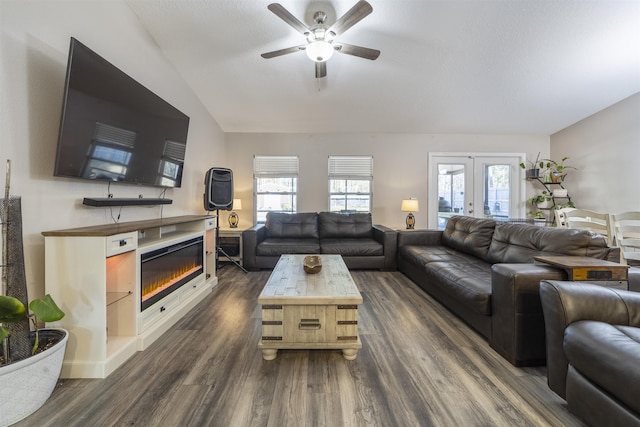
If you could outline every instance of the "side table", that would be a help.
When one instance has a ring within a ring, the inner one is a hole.
[[[241,266],[243,265],[242,254],[242,232],[250,226],[244,226],[246,227],[229,228],[225,227],[225,228],[220,227],[218,230],[218,247],[220,247],[228,254],[231,259],[235,261]],[[224,262],[226,258],[223,256],[218,259],[222,262]]]
[[[535,256],[533,260],[543,263],[558,267],[564,269],[567,273],[569,281],[586,282],[619,289],[628,290],[628,270],[630,266],[604,260],[589,257],[577,256]]]

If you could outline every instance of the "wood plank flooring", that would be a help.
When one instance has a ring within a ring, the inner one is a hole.
[[[256,299],[269,276],[269,271],[244,273],[231,265],[218,271],[219,283],[210,296],[144,352],[139,352],[105,380],[61,380],[46,406],[15,426],[329,426],[582,426],[581,422],[567,411],[565,403],[550,390],[546,383],[546,367],[516,368],[497,355],[479,335],[437,303],[399,272],[351,271],[364,300],[360,313],[360,331],[363,347],[354,361],[346,361],[339,350],[281,350],[274,361],[264,361],[257,347],[260,333],[260,312]]]

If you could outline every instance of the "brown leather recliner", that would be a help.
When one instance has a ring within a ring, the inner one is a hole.
[[[540,292],[545,321],[548,380],[549,387],[560,396],[566,400],[570,411],[592,426],[640,426],[640,293],[614,289],[592,284],[546,280],[540,283]]]

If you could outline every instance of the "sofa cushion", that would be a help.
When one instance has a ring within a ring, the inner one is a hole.
[[[319,238],[318,229],[318,213],[299,213],[293,214],[270,212],[267,214],[265,226],[266,230],[266,236],[276,238]]]
[[[604,237],[586,230],[544,227],[532,225],[515,223],[498,223],[495,228],[487,257],[490,263],[534,263],[534,257],[540,255],[558,255],[585,256],[602,259],[607,259],[610,249],[607,245]]]
[[[464,216],[453,216],[448,221],[445,229],[442,235],[442,243],[446,246],[453,248],[486,261],[488,252],[496,224],[493,220],[480,219]]]
[[[339,254],[345,256],[380,256],[384,255],[384,248],[382,244],[370,238],[343,238],[337,239],[320,239],[320,253],[327,254]]]
[[[471,310],[482,315],[491,315],[491,266],[483,261],[477,259],[473,260],[469,257],[468,262],[432,262],[425,264],[424,268],[425,276],[434,283],[438,283],[439,290],[447,294],[451,297]]]
[[[283,254],[311,254],[320,253],[319,241],[316,239],[309,239],[295,238],[291,239],[277,238],[267,238],[256,246],[256,256],[279,256]]]
[[[319,236],[321,239],[332,238],[360,238],[372,236],[372,218],[370,213],[365,213],[343,214],[332,212],[320,212],[319,217]]]
[[[445,246],[430,246],[408,245],[399,247],[398,252],[399,256],[405,260],[415,265],[423,265],[432,262],[471,262],[471,256]]]
[[[568,360],[581,374],[638,413],[640,413],[640,371],[640,329],[632,326],[613,325],[603,322],[587,320],[572,323],[565,329],[564,349]]]

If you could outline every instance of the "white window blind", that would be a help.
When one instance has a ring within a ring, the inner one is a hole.
[[[299,169],[298,164],[298,156],[254,156],[254,175],[257,177],[267,177],[265,176],[274,177],[297,177]]]
[[[329,178],[332,179],[367,179],[371,180],[373,177],[373,156],[329,156],[328,168]]]

